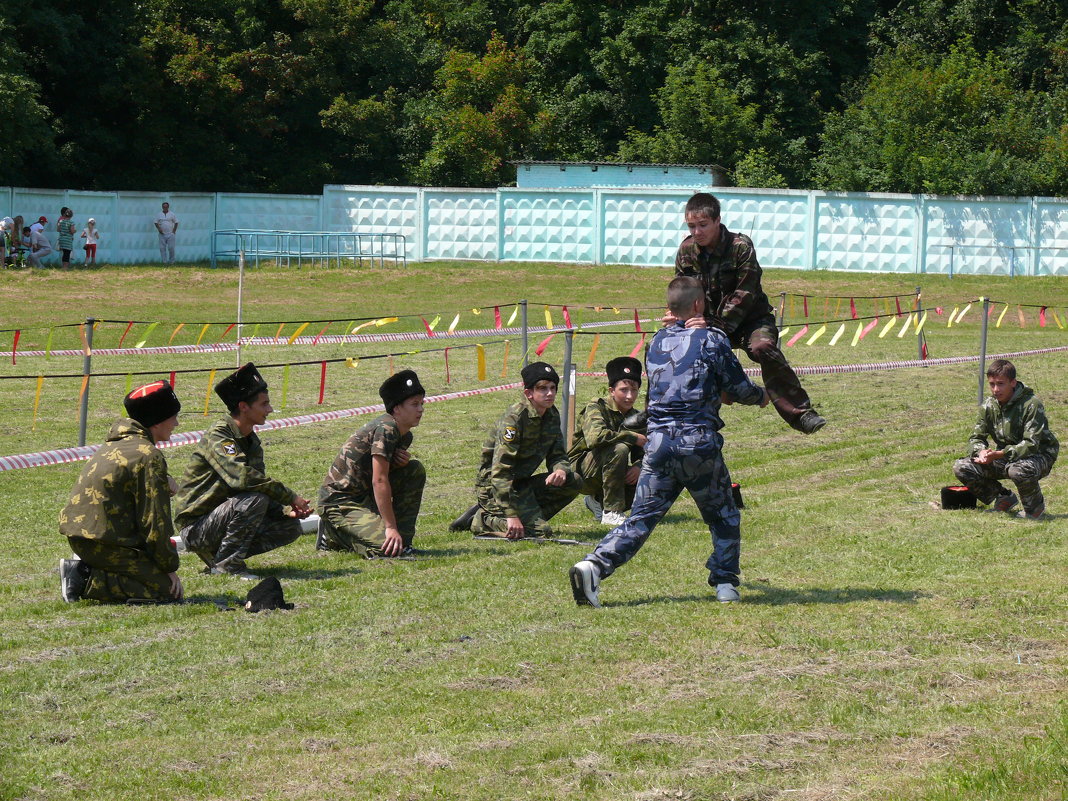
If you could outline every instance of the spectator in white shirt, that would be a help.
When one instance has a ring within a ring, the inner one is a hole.
[[[179,224],[178,220],[170,208],[169,203],[163,201],[161,213],[155,218],[154,223],[159,235],[159,245],[162,263],[173,263],[175,259],[175,239]]]

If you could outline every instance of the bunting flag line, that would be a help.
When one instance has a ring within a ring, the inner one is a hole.
[[[499,306],[494,306],[494,326],[496,330],[500,330],[502,327],[502,322],[500,310]]]
[[[321,373],[319,393],[318,401],[318,405],[322,405],[324,399],[327,369],[327,363],[325,360],[321,362]]]
[[[587,360],[586,367],[587,371],[591,369],[594,363],[595,357],[600,341],[600,334],[594,334],[593,343]]]
[[[1046,327],[1046,306],[1042,306],[1039,313],[1039,327]]]
[[[846,329],[846,324],[842,323],[837,331],[829,342],[829,346],[835,346],[841,337],[844,333]]]
[[[134,325],[133,321],[129,321],[124,331],[119,340],[117,347],[121,348],[125,339],[133,325]]]
[[[1022,306],[1018,306],[1018,316],[1021,329],[1026,327],[1025,313],[1024,315]]]
[[[826,332],[827,328],[826,324],[822,324],[811,337],[807,340],[806,344],[809,346],[813,345],[822,335]]]
[[[637,358],[637,356],[643,347],[646,339],[646,335],[647,334],[643,333],[639,341],[632,350],[630,354],[630,358]]]
[[[202,327],[201,331],[196,340],[195,345],[200,345],[203,338],[205,334],[210,326],[210,323],[205,323]]]
[[[47,338],[45,351],[46,355],[46,359],[50,358],[51,354],[53,337],[54,329],[50,327],[48,336]]]
[[[883,338],[887,335],[897,322],[896,317],[891,316],[888,320],[885,326],[881,329],[879,334],[879,338]]]
[[[444,348],[444,354],[445,374],[446,384],[451,383],[450,369],[449,362],[449,347]]]
[[[435,335],[430,325],[424,317],[420,317],[424,325],[428,337],[434,337]],[[351,332],[355,334],[359,327]]]
[[[435,331],[436,327],[441,319],[441,314],[435,315],[434,319],[429,323],[429,327],[431,331]]]
[[[477,316],[481,314],[481,309],[477,307],[473,307],[471,310],[472,314]]]
[[[787,347],[791,347],[808,332],[809,328],[806,323],[803,328],[787,341]]]
[[[83,352],[86,357],[91,356],[91,350],[89,346],[85,325],[80,323],[79,327],[83,348]]]
[[[507,322],[507,326],[511,327],[519,312],[519,306],[520,305],[516,304]]]
[[[996,328],[1000,328],[1003,319],[1009,308],[1009,304],[1006,304],[999,316],[995,325]]]
[[[237,323],[236,322],[230,324],[224,331],[217,342],[222,342],[226,337],[229,333],[232,330],[236,327]]]
[[[920,335],[928,317],[928,313],[925,309],[916,326],[916,335],[919,336]],[[924,346],[926,349],[926,344]]]
[[[295,341],[300,335],[310,324],[309,322],[305,322],[300,325],[296,328],[294,332],[287,340],[287,345],[292,345]]]
[[[282,396],[281,408],[285,410],[287,403],[287,398],[290,374],[290,364],[285,364],[283,371]]]
[[[544,352],[555,335],[556,334],[551,334],[543,340],[535,349],[535,354],[540,357]]]
[[[20,328],[14,332],[11,357],[12,365],[16,364],[16,353],[21,333]]]
[[[168,341],[168,345],[172,344],[176,336],[179,332],[184,326],[184,323],[179,323],[175,328],[172,333]]]
[[[279,324],[279,325],[274,336],[274,342],[277,342],[282,331],[284,327],[285,323],[284,322]]]
[[[789,325],[779,330],[779,340],[781,341],[786,339],[791,328]]]
[[[333,321],[330,321],[320,330],[314,338],[312,344],[313,346],[318,344],[322,336],[326,331],[333,323]],[[224,335],[225,338],[225,332]]]
[[[510,340],[505,340],[505,344],[502,368],[501,376],[502,378],[507,376],[508,366],[508,362],[510,347]]]
[[[860,334],[860,341],[877,326],[880,318],[876,317],[865,326],[864,327]]]
[[[346,365],[350,368],[355,369],[358,365],[359,361],[359,357],[346,357]]]
[[[33,414],[32,418],[31,431],[35,431],[38,413],[39,403],[44,379],[42,375],[38,375],[36,382],[36,388],[33,407]]]
[[[903,338],[908,331],[914,315],[910,314],[906,315],[903,323],[897,335],[897,338]]]
[[[572,323],[568,308],[565,304],[562,308],[562,312],[566,328],[573,328]]]
[[[1057,314],[1056,310],[1051,310],[1052,315],[1055,322],[1059,329],[1063,330],[1064,326],[1060,318]]]
[[[176,374],[173,370],[170,374],[170,380],[169,382],[172,388],[173,389],[175,385],[175,380]]]
[[[955,324],[960,324],[967,313],[972,307],[971,302],[965,306],[957,316],[955,322],[954,320]]]
[[[452,334],[457,326],[460,320],[460,313],[457,313],[447,329],[447,333]]]
[[[851,342],[851,347],[856,347],[860,339],[864,325],[863,322],[858,322],[858,326],[855,332]]]
[[[856,320],[858,316],[854,298],[850,296],[850,305],[851,319]]]
[[[836,303],[834,312],[833,317],[837,319],[839,315],[842,299],[841,297],[836,299]]]
[[[209,371],[207,384],[207,388],[204,400],[203,416],[207,416],[209,412],[209,406],[211,393],[214,385],[214,380],[216,372],[215,367]]]
[[[640,325],[638,309],[635,307],[633,317],[635,329],[636,332],[642,333],[642,329]]]
[[[545,305],[544,308],[545,321],[546,329],[550,331],[553,327],[553,324],[549,305]]]
[[[147,342],[149,336],[152,332],[159,324],[159,321],[150,323],[142,336],[142,339],[135,344],[135,348],[142,349]]]
[[[803,316],[807,319],[809,315],[808,306],[808,300],[807,295],[803,295]]]
[[[480,381],[486,381],[486,358],[485,349],[482,344],[476,344],[477,362],[477,379]]]
[[[959,310],[959,307],[954,307],[953,311],[948,315],[947,322],[947,328],[952,327],[956,316]]]

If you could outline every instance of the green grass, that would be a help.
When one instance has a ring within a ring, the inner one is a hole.
[[[256,615],[217,609],[249,589],[233,579],[201,575],[187,556],[180,572],[195,603],[178,607],[108,607],[60,602],[56,561],[67,552],[54,522],[81,465],[0,473],[0,620],[0,799],[347,799],[499,798],[666,799],[1064,799],[1068,793],[1068,637],[1064,591],[1068,488],[1060,465],[1044,483],[1051,519],[1037,523],[931,508],[974,421],[978,369],[972,365],[807,377],[802,380],[831,424],[814,438],[794,434],[770,410],[726,409],[727,462],[744,492],[742,604],[712,603],[702,567],[709,545],[693,503],[684,497],[638,556],[603,585],[604,610],[574,607],[565,571],[585,550],[553,545],[487,543],[448,533],[447,523],[470,503],[479,444],[512,391],[430,405],[412,447],[430,473],[416,544],[430,553],[416,562],[392,564],[314,552],[312,538],[252,560],[258,572],[279,576],[296,610]],[[399,313],[451,314],[478,305],[538,302],[653,307],[659,306],[669,271],[558,265],[441,263],[390,271],[260,269],[246,276],[247,320],[348,319]],[[179,267],[1,274],[0,328],[26,327],[20,350],[44,339],[48,325],[88,317],[177,321],[233,319],[237,272]],[[951,308],[981,295],[1022,303],[1068,304],[1061,281],[767,272],[765,289],[820,295],[878,295],[924,287],[924,305]],[[318,406],[319,366],[292,368],[285,415],[374,403],[388,364],[367,355],[423,349],[425,342],[382,345],[252,348],[247,355],[263,364],[361,356],[357,367],[331,366],[323,407]],[[45,380],[36,432],[30,432],[35,381],[0,380],[0,454],[74,444],[78,380]],[[365,417],[265,433],[270,471],[310,498],[344,439]],[[451,383],[446,384],[441,353],[396,357],[396,365],[415,366],[432,394],[500,383],[501,345],[487,345],[488,378],[478,382],[473,350],[450,352]],[[855,348],[798,345],[787,352],[795,366],[914,359],[915,341],[875,333]],[[1065,438],[1068,365],[1060,353],[1016,360],[1022,376],[1044,399],[1054,430]],[[94,358],[94,370],[226,369],[234,354]],[[1068,331],[1035,327],[1033,309],[1027,329],[1007,321],[990,335],[990,353],[1068,344]],[[927,325],[932,357],[975,353],[979,329],[974,312],[959,328],[932,316]],[[201,429],[222,411],[215,398],[203,418],[206,372],[178,380],[183,430]],[[119,408],[125,378],[93,380],[89,441],[98,442]],[[0,375],[80,373],[81,358],[21,357]],[[601,534],[578,503],[554,520],[564,536],[594,540]],[[639,338],[633,333],[601,339],[596,364],[630,350]],[[189,449],[166,451],[173,472],[181,472]],[[601,380],[582,378],[579,400],[601,391]],[[125,326],[98,328],[99,339],[116,343]],[[579,336],[575,360],[583,368],[592,342]],[[282,368],[267,373],[277,407]],[[546,355],[559,364],[563,345],[557,336]],[[519,362],[513,341],[509,381]]]

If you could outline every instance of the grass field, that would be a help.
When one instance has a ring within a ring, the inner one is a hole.
[[[448,521],[470,504],[480,442],[515,390],[429,405],[412,449],[430,473],[416,545],[428,552],[413,562],[362,562],[343,554],[317,554],[311,537],[250,561],[256,572],[279,577],[296,610],[255,615],[219,609],[249,589],[234,578],[200,575],[194,557],[184,557],[180,572],[193,603],[174,607],[108,607],[59,601],[57,559],[68,554],[55,522],[81,464],[0,473],[0,721],[0,799],[761,799],[1068,799],[1068,608],[1064,596],[1068,562],[1068,478],[1060,465],[1044,484],[1050,517],[1036,523],[932,507],[974,422],[978,367],[967,364],[802,378],[829,426],[808,439],[789,430],[769,409],[726,408],[726,458],[744,493],[741,604],[717,605],[705,583],[708,536],[689,497],[680,501],[640,554],[603,585],[601,611],[573,605],[565,572],[586,550],[556,545],[489,543],[447,532]],[[11,364],[12,329],[21,329],[19,352],[45,347],[50,327],[91,317],[119,321],[96,328],[97,347],[115,346],[130,320],[159,322],[150,343],[191,342],[213,321],[205,340],[218,339],[236,311],[237,272],[232,270],[141,268],[0,273],[0,456],[75,445],[80,378],[45,378],[34,425],[35,377],[81,373],[81,358],[20,356]],[[463,316],[460,327],[492,327],[492,309],[476,318],[469,309],[530,299],[532,324],[544,323],[541,303],[566,304],[586,322],[660,308],[669,270],[561,265],[430,263],[395,271],[259,269],[246,275],[244,317],[293,333],[299,323],[389,316]],[[254,347],[243,354],[261,364],[292,364],[282,417],[371,404],[390,364],[415,367],[433,395],[514,381],[521,355],[512,341],[507,379],[501,377],[504,343],[485,339],[488,376],[478,380],[474,349],[452,350],[447,384],[443,357],[440,342]],[[1064,323],[1068,292],[1064,280],[766,272],[766,290],[810,295],[810,321],[830,318],[837,304],[822,297],[903,294],[922,284],[925,307],[959,308],[983,294],[1011,304],[1049,304]],[[99,442],[120,408],[127,372],[200,370],[178,375],[182,431],[203,429],[224,410],[213,396],[203,416],[209,369],[233,369],[234,353],[95,357],[90,395],[89,443]],[[311,498],[341,443],[367,416],[264,433],[270,472]],[[816,343],[787,349],[797,367],[915,359],[915,337],[871,333],[856,347],[827,345],[835,326]],[[1021,376],[1044,400],[1054,431],[1067,438],[1068,358],[1057,353],[1015,359]],[[1068,345],[1068,330],[1038,326],[1034,308],[1021,329],[1014,306],[990,336],[989,353]],[[976,354],[980,326],[974,309],[959,326],[932,313],[926,328],[932,357]],[[603,532],[577,503],[554,520],[563,536],[595,541]],[[639,339],[631,324],[601,337],[595,365],[631,350]],[[54,329],[52,348],[78,346],[77,329]],[[593,339],[577,334],[574,361],[583,370]],[[330,366],[321,407],[319,359],[360,358]],[[579,402],[602,390],[603,379],[580,378]],[[264,370],[277,408],[284,368]],[[172,473],[181,473],[189,448],[167,450]],[[557,336],[545,356],[559,365],[563,338]],[[800,297],[785,324],[803,324]],[[422,328],[417,317],[382,331]]]

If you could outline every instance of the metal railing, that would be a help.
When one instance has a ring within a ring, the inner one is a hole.
[[[299,268],[305,260],[314,263],[334,263],[339,267],[346,263],[364,266],[365,259],[371,266],[385,267],[387,261],[407,267],[407,245],[405,236],[398,233],[324,232],[302,231],[280,231],[249,229],[213,230],[211,242],[211,265],[214,269],[219,260],[237,260],[243,252],[246,261],[258,266],[260,258],[290,267],[295,259]]]

